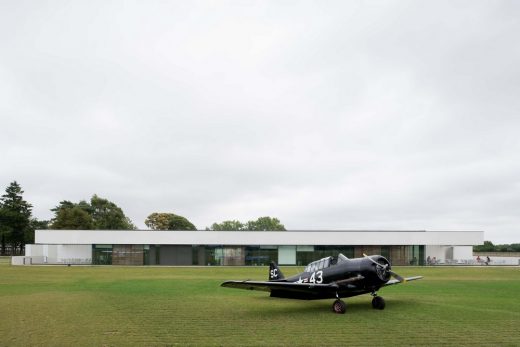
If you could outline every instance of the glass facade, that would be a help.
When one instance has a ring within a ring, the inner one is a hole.
[[[379,254],[389,259],[392,265],[425,265],[425,246],[421,245],[405,246],[376,246],[372,245],[366,246],[337,245],[317,246],[279,246],[269,245],[261,246],[191,245],[121,245],[92,245],[92,263],[98,265],[188,265],[211,266],[264,266],[273,261],[281,265],[293,265],[304,266],[315,260],[341,253],[349,258],[362,257],[364,253],[370,255]]]
[[[97,265],[111,265],[112,263],[112,245],[93,245],[92,252],[92,264]]]
[[[112,265],[144,265],[144,245],[113,245],[112,252]]]

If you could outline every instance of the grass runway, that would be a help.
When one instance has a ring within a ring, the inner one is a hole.
[[[434,346],[438,345],[469,346],[520,346],[520,267],[395,267],[396,272],[404,276],[423,275],[425,279],[382,289],[379,293],[387,302],[385,311],[373,310],[370,304],[371,296],[365,295],[347,299],[347,314],[339,315],[331,312],[332,300],[304,301],[270,298],[267,293],[221,288],[219,283],[232,279],[266,279],[269,267],[82,267],[78,266],[66,267],[51,266],[15,267],[0,261],[0,346],[156,346],[245,346],[315,346],[319,345],[380,346]],[[281,267],[286,276],[299,272],[301,267]]]

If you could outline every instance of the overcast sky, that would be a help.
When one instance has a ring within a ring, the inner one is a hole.
[[[267,215],[279,218],[288,229],[484,230],[486,239],[498,243],[520,243],[520,2],[516,1],[157,1],[0,1],[0,190],[16,179],[21,185],[37,219],[51,219],[51,209],[62,200],[79,201],[97,194],[118,204],[137,226],[144,228],[144,220],[151,212],[171,212],[185,216],[200,229],[220,221],[234,219],[245,221]]]

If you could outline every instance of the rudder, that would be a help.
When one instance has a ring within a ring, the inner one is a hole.
[[[271,262],[270,264],[269,277],[269,281],[271,281],[280,280],[285,278],[283,274],[275,262]]]

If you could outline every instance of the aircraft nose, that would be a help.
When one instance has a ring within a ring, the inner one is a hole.
[[[391,276],[391,272],[390,271],[391,267],[389,262],[385,257],[381,256],[377,258],[376,263],[378,264],[376,267],[376,273],[379,279],[385,282],[389,280]]]

